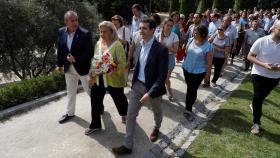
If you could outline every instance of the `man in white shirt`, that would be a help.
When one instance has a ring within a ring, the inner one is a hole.
[[[280,20],[273,26],[271,35],[266,36],[257,40],[253,45],[248,55],[248,59],[253,63],[252,74],[252,78],[254,90],[254,94],[252,103],[250,106],[253,111],[253,116],[254,118],[253,123],[254,123],[251,129],[251,133],[256,134],[260,133],[260,129],[261,121],[260,121],[262,114],[262,105],[264,100],[270,93],[279,83],[280,77],[280,52],[279,54],[280,46]]]

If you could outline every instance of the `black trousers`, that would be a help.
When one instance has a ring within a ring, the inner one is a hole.
[[[127,99],[124,93],[124,88],[116,88],[109,86],[106,88],[104,87],[104,83],[103,78],[101,75],[99,78],[99,87],[96,83],[91,89],[91,112],[92,120],[90,126],[91,129],[96,128],[101,128],[101,112],[103,109],[103,102],[106,91],[110,94],[117,108],[118,112],[120,116],[125,116],[127,115],[128,103]]]
[[[216,82],[220,76],[221,71],[225,60],[225,58],[218,58],[214,57],[213,59],[214,69],[214,75],[211,82],[216,83]]]
[[[246,44],[244,50],[243,54],[244,52],[244,61],[243,59],[244,70],[246,70],[246,71],[250,68],[251,64],[251,63],[247,58],[248,55],[251,47],[253,45],[250,45]]]
[[[260,125],[261,123],[260,118],[261,120],[262,112],[262,105],[264,100],[270,93],[279,83],[280,77],[279,79],[275,79],[264,77],[259,75],[253,74],[252,77],[254,92],[253,100],[252,104],[253,108],[253,115],[254,119],[253,122]]]
[[[185,103],[186,105],[185,109],[191,112],[192,111],[192,107],[197,97],[197,91],[199,87],[199,86],[204,78],[206,74],[206,72],[198,74],[196,74],[190,73],[183,69],[184,73],[185,81],[187,85],[187,90]]]

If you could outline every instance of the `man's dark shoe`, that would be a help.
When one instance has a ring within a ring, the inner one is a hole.
[[[70,115],[66,114],[64,115],[60,118],[58,122],[61,124],[67,121],[73,117],[74,117],[74,115],[72,116],[68,116]]]
[[[205,88],[210,87],[210,83],[204,83],[205,84],[201,84],[203,85],[201,86]]]
[[[132,149],[129,149],[122,145],[122,146],[114,148],[112,148],[113,153],[115,153],[117,155],[124,155],[131,154],[132,153]]]
[[[158,139],[159,135],[159,130],[158,129],[154,129],[150,136],[150,141],[153,142],[154,142]]]

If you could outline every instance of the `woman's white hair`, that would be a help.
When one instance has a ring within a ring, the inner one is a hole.
[[[101,21],[103,22],[99,23],[99,27],[98,25],[99,29],[102,27],[106,27],[109,28],[110,32],[111,30],[112,36],[113,41],[115,41],[119,39],[118,37],[117,30],[115,26],[112,22],[108,21]]]
[[[64,15],[64,20],[67,20],[69,17],[73,16],[78,18],[78,14],[74,11],[72,10],[67,11]]]

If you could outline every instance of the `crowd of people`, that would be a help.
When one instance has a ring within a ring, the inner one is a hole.
[[[242,10],[236,14],[231,8],[225,14],[217,9],[208,9],[203,13],[190,13],[187,17],[175,10],[168,18],[163,19],[157,14],[153,14],[149,17],[143,13],[140,4],[133,4],[132,9],[133,16],[130,29],[124,25],[123,17],[115,15],[108,21],[101,22],[98,27],[100,36],[98,41],[93,47],[91,33],[79,25],[77,12],[71,11],[66,11],[64,18],[66,26],[59,29],[58,33],[57,56],[57,69],[65,72],[68,101],[66,113],[59,119],[59,123],[63,123],[75,116],[76,93],[79,79],[91,99],[91,122],[84,134],[89,135],[98,130],[102,129],[101,119],[104,109],[103,101],[106,91],[110,94],[121,117],[121,122],[126,124],[126,134],[122,145],[111,150],[118,155],[131,154],[132,150],[137,116],[143,105],[150,104],[154,115],[154,128],[150,136],[152,143],[158,139],[163,116],[161,105],[162,96],[167,93],[169,101],[173,102],[176,97],[172,92],[170,76],[177,62],[181,62],[183,73],[187,87],[185,102],[185,110],[182,114],[188,121],[192,122],[195,118],[192,108],[197,98],[197,92],[200,85],[204,87],[216,87],[218,78],[223,75],[223,69],[228,63],[233,64],[236,55],[244,59],[243,71],[248,71],[253,64],[252,74],[254,93],[251,106],[254,118],[251,131],[254,135],[260,132],[260,121],[262,113],[262,104],[267,95],[279,84],[280,76],[280,9],[263,10],[255,8],[251,10]],[[127,86],[129,70],[133,70],[131,93],[128,101],[123,88]],[[214,74],[211,81],[211,69],[214,64]]]

